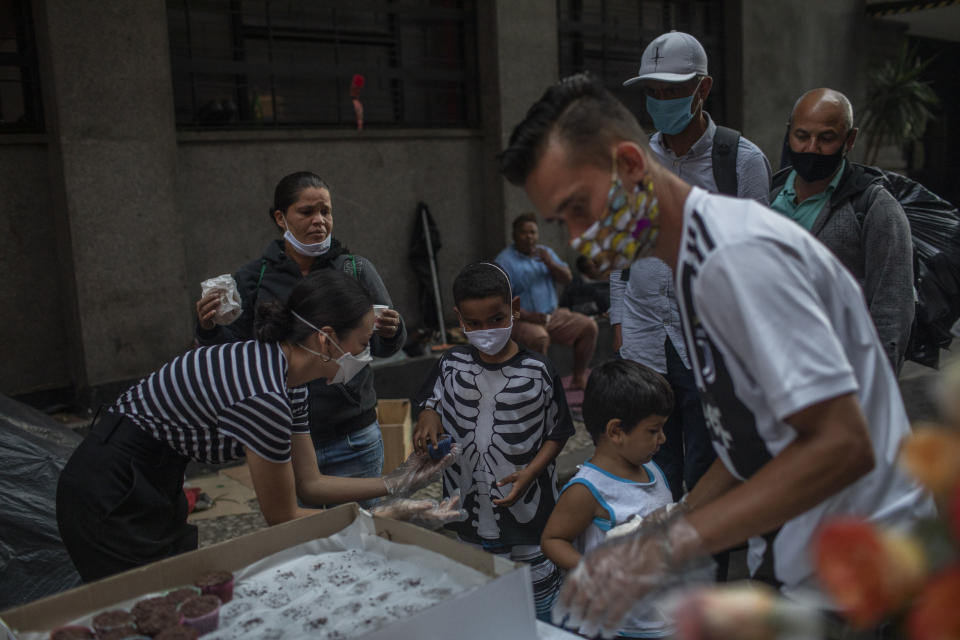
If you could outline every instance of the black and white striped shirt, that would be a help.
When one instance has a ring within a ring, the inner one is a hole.
[[[126,416],[154,437],[166,443],[181,454],[206,463],[220,463],[245,456],[244,445],[271,462],[285,462],[290,459],[291,433],[309,433],[306,386],[287,389],[286,379],[288,364],[279,344],[247,341],[194,349],[176,358],[125,392],[110,410]]]

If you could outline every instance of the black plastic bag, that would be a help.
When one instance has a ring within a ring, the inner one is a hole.
[[[61,541],[56,522],[55,497],[59,474],[71,453],[80,441],[80,437],[45,414],[0,394],[0,577],[0,610],[15,606],[77,586],[81,580]]]
[[[956,207],[915,181],[894,172],[883,171],[883,184],[900,203],[910,224],[914,250],[914,280],[918,296],[917,312],[906,358],[935,368],[939,363],[939,350],[950,345],[952,338],[950,329],[960,316],[960,218]]]

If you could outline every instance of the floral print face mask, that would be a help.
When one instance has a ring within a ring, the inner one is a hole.
[[[659,210],[652,184],[648,180],[643,187],[638,183],[631,192],[627,190],[615,170],[608,195],[605,216],[590,227],[580,236],[571,242],[571,247],[580,254],[592,259],[601,271],[609,268],[620,269],[628,268],[633,261],[650,254],[659,234]]]

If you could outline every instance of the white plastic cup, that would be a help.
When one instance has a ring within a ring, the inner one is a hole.
[[[389,309],[389,305],[382,305],[376,304],[372,307],[376,318],[378,319],[382,317],[384,311]]]

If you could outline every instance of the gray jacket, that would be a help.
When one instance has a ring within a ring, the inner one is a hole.
[[[852,274],[862,287],[868,308],[886,353],[895,371],[899,372],[909,340],[915,312],[913,248],[909,223],[899,202],[884,188],[876,188],[868,198],[861,196],[870,184],[877,181],[881,175],[876,169],[848,161],[843,174],[829,202],[823,209],[811,228],[811,233],[830,249]],[[781,190],[791,169],[789,167],[775,174],[769,202],[773,202]],[[866,210],[857,211],[858,206]]]

